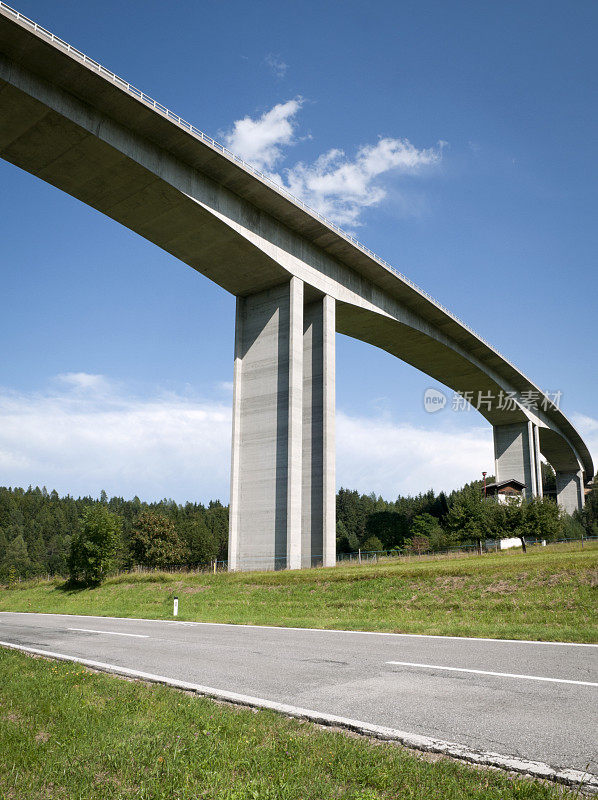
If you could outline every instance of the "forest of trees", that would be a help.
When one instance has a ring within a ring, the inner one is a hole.
[[[227,558],[228,508],[216,500],[206,506],[199,503],[176,504],[172,499],[147,504],[136,497],[131,500],[101,494],[100,498],[60,496],[43,488],[0,488],[0,581],[37,576],[78,574],[85,549],[85,532],[101,526],[103,517],[110,521],[114,550],[110,562],[111,570],[127,570],[139,565],[151,568],[201,567]],[[505,536],[523,536],[549,539],[598,535],[598,487],[589,494],[583,511],[571,517],[560,514],[553,501],[533,502],[507,508],[492,501],[482,501],[482,481],[476,481],[448,494],[431,491],[415,496],[398,497],[396,501],[387,501],[374,494],[367,495],[341,488],[337,495],[337,546],[339,553],[373,550],[436,551]],[[550,495],[550,476],[548,472],[545,487]]]
[[[211,501],[207,506],[197,503],[176,504],[172,499],[151,503],[142,502],[138,497],[128,500],[118,497],[108,498],[104,491],[98,499],[90,497],[74,498],[69,496],[61,497],[55,491],[49,492],[44,488],[12,488],[0,487],[0,580],[6,580],[10,573],[22,577],[41,575],[68,575],[68,559],[71,548],[71,540],[80,533],[82,520],[87,508],[101,505],[120,519],[122,531],[114,563],[116,569],[128,569],[143,561],[136,557],[140,551],[134,532],[141,533],[148,514],[159,530],[166,528],[168,533],[174,530],[174,537],[168,540],[164,557],[156,559],[153,553],[143,553],[151,559],[147,566],[171,567],[180,566],[196,567],[209,564],[212,559],[227,559],[228,525],[228,509],[218,501]]]
[[[513,537],[553,540],[559,538],[575,538],[598,535],[598,486],[588,497],[584,511],[571,517],[559,511],[554,499],[555,475],[548,466],[544,476],[545,499],[506,506],[491,500],[483,501],[483,481],[474,481],[448,494],[430,491],[416,496],[399,497],[395,502],[388,502],[375,495],[361,495],[357,492],[341,489],[337,495],[337,552],[389,550],[413,551],[417,552],[438,551],[465,545],[478,545],[486,540]]]

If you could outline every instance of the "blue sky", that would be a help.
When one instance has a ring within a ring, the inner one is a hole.
[[[302,193],[469,324],[543,388],[563,392],[561,407],[579,426],[598,461],[597,278],[597,35],[598,7],[595,2],[325,2],[195,3],[23,0],[17,8]],[[0,485],[42,484],[75,494],[105,490],[129,496],[227,500],[234,298],[180,262],[93,210],[5,162],[0,162],[3,299],[0,332],[4,355],[0,375]],[[421,394],[433,381],[381,351],[337,335],[338,484],[395,497],[398,492],[450,489],[493,466],[490,428],[476,412],[425,414]]]

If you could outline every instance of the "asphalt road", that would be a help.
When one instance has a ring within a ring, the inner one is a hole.
[[[349,718],[504,754],[544,762],[557,767],[584,769],[598,775],[597,701],[598,697],[598,646],[519,642],[294,629],[2,612],[0,616],[0,640],[111,664]]]

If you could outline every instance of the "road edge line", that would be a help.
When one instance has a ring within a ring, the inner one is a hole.
[[[542,640],[507,639],[484,637],[453,636],[449,635],[404,633],[383,631],[369,631],[345,629],[265,625],[253,625],[245,623],[233,623],[153,618],[122,617],[108,615],[72,614],[57,612],[11,611],[0,608],[0,614],[22,614],[61,617],[92,618],[104,620],[118,620],[135,622],[166,623],[176,625],[216,626],[238,628],[255,628],[267,630],[298,631],[368,635],[396,637],[444,639],[459,641],[519,644],[583,647],[598,648],[598,643],[570,642]]]
[[[289,717],[306,720],[319,725],[342,728],[365,736],[387,741],[394,741],[408,748],[420,751],[441,754],[476,765],[494,767],[545,780],[582,790],[586,794],[598,794],[598,777],[577,769],[563,769],[540,762],[523,759],[515,756],[507,756],[489,751],[472,750],[460,744],[423,736],[385,727],[254,697],[218,689],[120,666],[3,641],[0,641],[0,646],[10,649],[57,660],[77,663],[99,671],[142,680],[196,693],[201,696],[248,707],[271,710]]]

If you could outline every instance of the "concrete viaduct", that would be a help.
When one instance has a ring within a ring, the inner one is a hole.
[[[237,297],[235,344],[229,560],[231,570],[335,564],[335,331],[378,346],[458,392],[511,398],[510,403],[483,403],[479,410],[493,426],[497,480],[516,478],[524,483],[527,496],[542,495],[540,453],[556,470],[558,501],[569,513],[583,505],[584,485],[594,477],[590,451],[568,419],[519,370],[442,306],[362,245],[188,123],[77,50],[0,1],[0,156],[100,211],[177,257]],[[540,401],[534,409],[525,400],[532,392]]]

